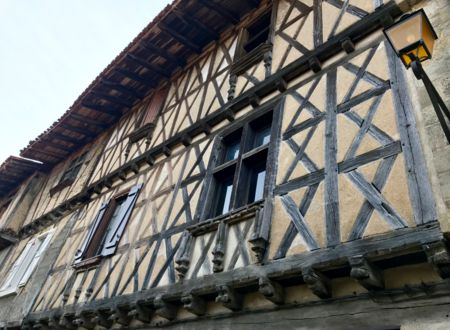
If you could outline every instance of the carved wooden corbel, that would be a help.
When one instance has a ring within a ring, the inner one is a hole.
[[[68,329],[72,330],[77,328],[74,322],[75,318],[74,314],[70,313],[65,313],[67,314],[63,314],[59,321],[59,325],[66,329]]]
[[[96,325],[92,320],[92,319],[94,316],[92,311],[83,311],[80,315],[76,316],[73,322],[77,327],[81,327],[89,330],[94,329]]]
[[[218,295],[215,300],[216,302],[224,304],[223,305],[223,306],[233,311],[237,311],[241,309],[242,309],[242,295],[238,293],[231,287],[227,285],[221,285],[216,287],[217,292],[218,290]]]
[[[256,108],[260,106],[261,101],[260,97],[255,94],[251,94],[253,95],[250,95],[248,101],[253,108]]]
[[[353,42],[350,38],[346,38],[341,41],[341,46],[344,51],[348,54],[349,54],[355,51],[355,46]]]
[[[212,263],[213,261],[213,271],[216,272],[222,272],[224,268],[224,259],[226,247],[227,226],[224,222],[220,222],[217,231],[215,246],[212,252],[213,256]]]
[[[176,255],[175,260],[175,265],[176,263],[175,269],[180,280],[184,279],[186,275],[189,268],[192,249],[193,237],[188,231],[184,231],[181,243]]]
[[[121,325],[126,326],[131,322],[131,316],[130,318],[128,314],[129,314],[130,308],[129,306],[117,306],[112,312],[109,318],[109,320],[113,321]]]
[[[272,61],[273,55],[272,57],[272,52],[273,51],[269,50],[268,51],[264,53],[263,58],[264,65],[265,69],[265,73],[266,77],[270,76],[271,72]]]
[[[94,314],[92,321],[93,322],[99,326],[109,329],[113,326],[113,322],[110,318],[111,314],[111,310],[109,309],[104,309],[102,310],[97,310]]]
[[[188,294],[188,295],[182,297],[181,300],[185,309],[194,314],[200,316],[204,315],[206,312],[206,305],[205,300],[197,296],[192,294]]]
[[[173,304],[168,302],[163,299],[162,295],[158,295],[153,302],[153,303],[155,310],[155,314],[159,316],[168,320],[172,320],[176,318],[177,311],[177,307]]]
[[[321,273],[315,270],[311,267],[307,267],[302,271],[303,277],[304,282],[306,283],[308,287],[314,294],[322,299],[325,299],[331,297],[331,287],[329,279],[327,278]]]
[[[249,240],[250,246],[251,244],[251,249],[254,253],[256,259],[258,263],[262,262],[264,258],[268,244],[268,238],[266,232],[263,227],[264,227],[264,208],[256,209],[255,216],[255,222],[253,232],[251,237]]]
[[[235,74],[231,74],[229,78],[229,87],[230,85],[228,92],[228,98],[227,96],[228,101],[231,101],[235,96],[236,87],[237,83],[237,75]]]
[[[311,69],[314,73],[317,73],[321,71],[322,70],[322,66],[318,58],[314,57],[311,57],[308,61],[308,63]]]
[[[441,241],[423,245],[423,249],[427,256],[428,262],[432,264],[434,268],[442,278],[450,278],[450,257],[449,250],[444,241]]]
[[[283,287],[278,283],[274,281],[272,281],[266,277],[260,277],[259,280],[259,292],[264,295],[266,299],[267,299],[275,304],[280,305],[284,303],[285,296],[285,292]]]
[[[371,263],[361,255],[351,257],[348,259],[351,269],[350,276],[355,279],[365,288],[370,291],[375,290],[379,290],[384,288],[384,281],[382,273],[380,269]]]
[[[53,315],[49,317],[48,321],[48,325],[50,329],[54,329],[59,330],[66,329],[68,328],[64,327],[60,324],[61,316],[59,315]]]
[[[153,312],[151,308],[142,301],[137,301],[135,305],[132,306],[130,311],[128,314],[128,316],[141,322],[145,323],[149,323],[151,320]]]

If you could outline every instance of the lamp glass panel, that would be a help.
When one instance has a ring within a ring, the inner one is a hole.
[[[431,26],[429,24],[428,20],[424,17],[422,17],[422,37],[423,41],[429,52],[429,57],[431,57],[433,50],[435,39],[435,35],[433,31]]]
[[[391,27],[386,30],[386,34],[390,40],[397,53],[401,50],[421,40],[421,26],[422,24],[421,19],[421,15],[417,14],[397,23]]]

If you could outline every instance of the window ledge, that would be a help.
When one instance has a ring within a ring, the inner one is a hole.
[[[232,64],[230,74],[233,75],[239,75],[243,73],[252,66],[263,59],[265,52],[272,50],[272,44],[268,43],[263,43],[254,49],[250,52],[244,55],[238,59]]]
[[[17,295],[17,289],[15,288],[16,289],[12,289],[1,291],[0,292],[0,298],[4,298],[10,296]]]
[[[97,267],[100,262],[102,258],[101,256],[96,256],[91,258],[83,260],[80,262],[76,264],[73,264],[72,267],[78,271],[86,270],[92,268]]]
[[[145,125],[133,131],[133,132],[129,134],[129,143],[135,143],[144,138],[150,138],[154,130],[155,126],[155,124],[151,123],[149,123]]]
[[[247,205],[231,211],[228,213],[200,222],[188,227],[187,229],[193,236],[197,236],[202,234],[216,230],[220,222],[224,221],[223,222],[229,225],[237,223],[251,218],[256,216],[257,212],[262,210],[264,203],[264,199],[262,199]]]
[[[13,230],[9,229],[0,229],[0,250],[2,250],[7,247],[14,244],[18,241],[17,235]]]
[[[51,197],[58,192],[69,186],[70,186],[74,183],[74,179],[66,179],[66,180],[59,182],[57,185],[50,189],[50,195]]]

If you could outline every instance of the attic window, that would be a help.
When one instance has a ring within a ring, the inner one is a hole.
[[[125,152],[125,157],[129,157],[128,156],[131,150],[132,145],[145,138],[147,146],[149,145],[153,134],[156,119],[163,107],[168,93],[168,88],[162,88],[155,91],[147,104],[140,115],[140,117],[137,121],[135,130],[129,135],[129,140],[128,145]]]
[[[271,21],[271,17],[270,12],[266,12],[266,13],[249,25],[247,28],[243,29],[242,41],[241,42],[242,47],[241,51],[247,54],[255,49],[262,44],[266,43],[268,39],[269,35],[270,25]]]
[[[76,178],[80,170],[84,163],[87,153],[88,152],[84,152],[84,153],[69,162],[60,179],[58,184],[50,190],[50,195],[52,196],[66,187],[72,185]]]
[[[270,37],[271,19],[271,11],[267,11],[259,16],[245,27],[241,30],[238,43],[238,47],[236,52],[235,59],[232,69],[232,73],[239,75],[255,64],[262,60],[264,53],[271,49]]]

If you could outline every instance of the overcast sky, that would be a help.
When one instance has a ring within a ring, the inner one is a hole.
[[[0,0],[0,165],[9,155],[19,155],[20,150],[45,130],[66,111],[93,80],[164,7],[170,0],[75,0]]]

